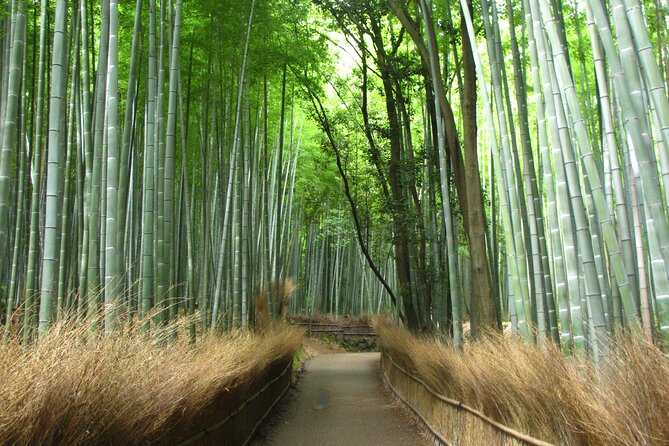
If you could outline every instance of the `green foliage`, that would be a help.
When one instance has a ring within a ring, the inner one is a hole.
[[[298,165],[298,172],[296,182],[295,199],[303,212],[306,223],[316,221],[329,209],[333,209],[342,206],[343,202],[340,179],[338,173],[330,155],[322,150],[318,142],[319,132],[312,120],[307,120],[303,128],[303,139]]]

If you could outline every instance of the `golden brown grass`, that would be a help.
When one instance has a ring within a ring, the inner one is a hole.
[[[543,349],[512,337],[490,336],[484,340],[467,345],[464,354],[435,339],[420,339],[386,322],[379,322],[380,345],[402,366],[419,377],[437,392],[476,408],[497,421],[535,437],[552,443],[574,445],[600,445],[669,444],[669,361],[660,350],[642,341],[625,338],[616,339],[609,355],[597,368],[587,359],[565,358],[556,346],[548,346]]]
[[[267,330],[270,325],[270,303],[271,299],[278,299],[277,306],[280,319],[285,321],[288,309],[289,302],[296,288],[295,282],[290,278],[286,278],[278,281],[272,282],[269,286],[265,288],[254,298],[255,318],[255,327],[256,331],[261,332]]]
[[[247,395],[250,383],[263,377],[267,370],[289,362],[302,344],[302,331],[283,326],[276,327],[262,336],[239,332],[222,335],[210,335],[193,345],[189,344],[185,325],[165,330],[162,338],[149,338],[136,327],[105,337],[94,333],[86,326],[75,327],[73,323],[63,323],[53,328],[46,339],[27,349],[11,340],[0,345],[0,444],[151,444],[165,442],[201,424],[206,417],[216,417],[226,405],[237,406]]]

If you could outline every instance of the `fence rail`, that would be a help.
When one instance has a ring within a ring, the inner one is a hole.
[[[322,335],[328,335],[339,341],[344,341],[356,338],[377,338],[378,334],[372,325],[367,324],[353,323],[320,322],[310,321],[290,321],[291,324],[303,327],[307,329],[307,335],[311,337],[318,337]]]
[[[186,440],[180,442],[177,446],[185,446],[195,444],[238,444],[245,445],[251,440],[256,430],[283,396],[290,386],[292,369],[292,362],[290,359],[282,370],[274,377],[268,376],[268,381],[242,402],[234,409],[217,422],[206,427],[193,434]]]
[[[477,410],[462,403],[439,394],[418,377],[414,375],[395,362],[388,352],[382,351],[381,359],[384,382],[399,402],[412,412],[431,433],[439,444],[450,445],[485,444],[490,445],[516,445],[553,446],[551,444],[517,431],[494,420]]]

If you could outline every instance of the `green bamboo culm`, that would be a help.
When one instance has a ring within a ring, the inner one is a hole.
[[[41,291],[39,313],[39,335],[42,339],[46,334],[53,320],[55,307],[57,254],[59,246],[58,242],[57,223],[60,213],[58,207],[59,202],[58,191],[60,180],[60,161],[61,139],[64,132],[61,126],[61,118],[64,113],[64,92],[66,76],[64,58],[66,54],[66,26],[67,2],[63,0],[57,0],[54,23],[53,51],[51,67],[51,89],[49,102],[48,139],[48,152],[46,184],[46,202],[43,258],[42,262]]]

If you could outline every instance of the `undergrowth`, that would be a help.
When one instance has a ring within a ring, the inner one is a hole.
[[[245,398],[245,383],[250,383],[276,364],[288,364],[300,347],[303,335],[301,330],[284,326],[272,327],[263,336],[240,332],[207,335],[192,346],[189,342],[187,323],[163,329],[160,335],[147,335],[137,326],[123,329],[105,337],[87,325],[64,321],[52,328],[46,338],[25,349],[18,340],[6,339],[0,346],[0,444],[80,445],[103,444],[143,444],[170,443],[170,437],[181,430],[201,424],[203,411],[214,408],[218,412],[227,401],[236,404]]]
[[[466,344],[464,354],[436,339],[420,339],[385,322],[376,325],[380,335],[380,346],[400,365],[419,377],[438,393],[477,409],[499,422],[540,439],[554,443],[572,445],[669,445],[669,360],[659,349],[640,340],[623,337],[613,340],[609,354],[597,367],[587,358],[565,357],[556,345],[539,347],[510,336],[492,335],[481,341]]]

